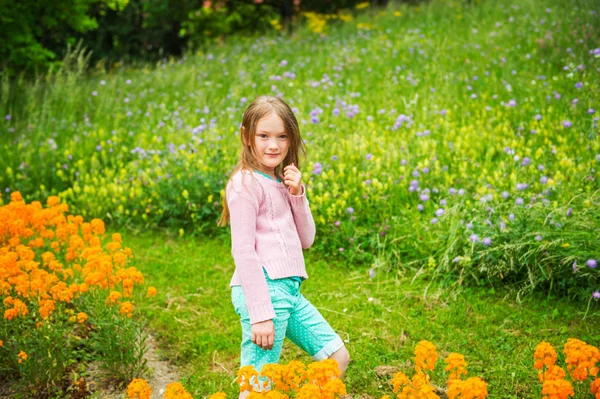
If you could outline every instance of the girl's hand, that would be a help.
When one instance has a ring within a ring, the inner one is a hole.
[[[251,334],[251,341],[260,347],[264,350],[271,350],[274,344],[275,334],[274,324],[272,319],[256,323],[251,326],[252,333]]]
[[[284,182],[289,188],[290,194],[295,195],[302,195],[302,190],[301,177],[302,175],[298,168],[293,164],[289,164],[284,169]]]

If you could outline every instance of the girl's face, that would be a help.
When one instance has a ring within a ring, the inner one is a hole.
[[[289,136],[285,129],[283,121],[276,112],[271,112],[259,120],[256,127],[255,140],[255,144],[258,160],[262,165],[266,171],[271,172],[284,160],[288,152],[290,141]]]

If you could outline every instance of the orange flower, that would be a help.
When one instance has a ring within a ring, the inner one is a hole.
[[[571,383],[565,380],[548,380],[544,382],[542,389],[542,399],[568,399],[569,396],[574,396],[574,391]]]
[[[152,391],[150,387],[144,379],[134,378],[128,386],[127,390],[127,394],[129,399],[150,399]]]
[[[0,341],[0,347],[4,346],[3,345],[3,341],[1,339]]]
[[[133,305],[131,302],[127,301],[122,303],[120,309],[120,313],[123,315],[125,315],[130,318],[132,317]]]
[[[537,345],[534,355],[534,368],[540,370],[545,366],[547,368],[551,368],[556,363],[557,355],[555,350],[553,346],[546,342],[542,342]]]
[[[558,366],[552,366],[551,368],[546,371],[542,373],[538,373],[539,380],[543,383],[544,381],[549,380],[555,380],[564,379],[566,375],[566,373],[563,368],[562,368]]]
[[[177,382],[172,382],[174,383],[167,384],[164,394],[164,399],[193,399],[190,393],[185,390],[181,383]],[[224,393],[222,398],[225,398]],[[211,398],[215,396],[214,394]]]
[[[445,371],[449,372],[448,380],[460,380],[462,375],[466,375],[467,373],[466,366],[468,365],[465,360],[463,355],[456,353],[450,353],[445,360],[446,365]]]
[[[60,202],[60,198],[56,196],[50,196],[47,200],[47,204],[49,207],[53,207],[59,204]]]
[[[402,390],[405,386],[410,385],[411,381],[410,380],[405,374],[401,372],[398,372],[394,374],[394,375],[391,382],[393,387],[393,392],[396,393]]]
[[[425,370],[433,370],[435,367],[435,363],[437,362],[438,356],[435,346],[430,342],[425,340],[421,340],[415,348],[415,370],[419,373]]]
[[[82,323],[84,323],[88,318],[87,314],[83,312],[81,312],[77,314],[77,322]]]
[[[481,399],[485,398],[488,394],[487,388],[487,384],[483,380],[478,377],[472,377],[462,381],[458,380],[454,380],[452,384],[449,387],[447,393],[449,399],[453,399],[457,398],[462,399]]]
[[[151,286],[152,287],[148,287],[147,294],[146,293],[146,298],[157,295],[157,291],[155,287]]]
[[[28,359],[28,355],[23,351],[20,351],[18,355],[19,361],[18,359],[18,363],[22,363],[24,361]]]
[[[597,378],[591,383],[590,388],[592,394],[595,394],[595,399],[600,399],[600,378]]]
[[[115,304],[122,296],[122,294],[120,292],[116,291],[111,291],[105,302],[107,304]]]
[[[209,399],[226,399],[226,394],[223,392],[217,392],[209,397]],[[166,396],[166,391],[165,394]]]
[[[600,351],[595,347],[577,339],[569,338],[564,346],[564,352],[566,356],[567,370],[569,371],[571,378],[575,381],[581,381],[585,380],[590,376],[596,377],[598,373],[598,369],[595,364],[600,360]]]

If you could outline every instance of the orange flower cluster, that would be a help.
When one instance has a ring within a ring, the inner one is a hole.
[[[449,373],[448,380],[448,386],[451,386],[451,381],[456,380],[460,380],[462,375],[466,375],[467,373],[466,367],[468,364],[465,360],[463,354],[454,353],[450,353],[445,360],[446,366],[445,371]]]
[[[436,394],[434,389],[430,382],[430,378],[428,374],[421,372],[417,372],[413,377],[411,381],[403,372],[397,372],[392,379],[393,390],[397,395],[397,399],[439,399],[440,397]]]
[[[592,383],[590,387],[591,393],[595,395],[594,398],[596,399],[600,399],[600,378],[596,378]]]
[[[548,380],[544,382],[542,389],[542,399],[567,399],[575,394],[571,383],[563,379],[558,379],[556,380]]]
[[[419,373],[425,370],[433,370],[437,361],[438,357],[437,351],[435,346],[430,342],[425,340],[421,340],[415,348],[415,370]]]
[[[167,385],[164,394],[164,399],[193,399],[192,395],[188,392],[187,392],[180,382],[174,382]]]
[[[127,390],[127,394],[129,399],[150,399],[152,392],[152,390],[148,384],[144,379],[134,378],[128,386]]]
[[[556,365],[557,354],[552,345],[546,342],[541,342],[536,348],[534,355],[534,368],[538,370],[538,374],[539,378],[542,383],[542,389],[543,399],[565,399],[575,395],[572,383],[565,380],[567,374],[564,369]],[[574,382],[582,382],[591,377],[596,377],[599,371],[597,365],[600,360],[600,351],[595,347],[577,339],[569,338],[564,346],[563,350],[566,356],[565,362],[571,378]],[[600,379],[595,379],[591,384],[590,388],[592,393],[596,395],[596,399],[600,399],[600,392],[598,392],[600,387]]]
[[[338,377],[342,374],[336,361],[330,358],[319,362],[313,362],[307,368],[302,362],[292,361],[286,365],[273,364],[265,365],[259,374],[252,366],[242,367],[238,373],[238,382],[241,392],[250,391],[248,399],[289,399],[288,393],[294,392],[297,399],[334,399],[341,395],[346,395],[346,387]],[[268,391],[257,392],[258,389],[269,389]],[[261,386],[260,380],[264,381]]]
[[[144,284],[143,274],[133,267],[127,268],[127,263],[133,256],[130,248],[121,248],[122,239],[119,233],[112,234],[112,239],[104,248],[102,242],[105,236],[105,225],[99,218],[86,223],[81,216],[68,215],[69,206],[55,196],[48,198],[45,208],[38,200],[27,205],[19,192],[13,192],[9,204],[0,207],[0,296],[4,323],[23,317],[31,317],[38,328],[53,319],[57,309],[64,313],[70,323],[84,323],[88,322],[88,314],[74,311],[73,301],[88,292],[93,291],[102,294],[101,290],[112,290],[105,302],[110,305],[120,305],[121,315],[132,317],[133,305],[130,301],[120,303],[121,297],[132,297],[134,286]],[[155,295],[157,290],[151,286],[147,295]]]
[[[553,346],[546,342],[542,342],[537,345],[534,355],[534,368],[538,370],[538,379],[543,383],[548,380],[555,380],[564,379],[566,374],[564,370],[560,367],[555,365],[557,358],[557,354]]]
[[[599,369],[596,365],[600,359],[600,351],[595,347],[577,339],[569,338],[563,349],[566,356],[567,369],[571,377],[575,381],[585,381],[589,376],[596,377],[598,374]]]
[[[434,370],[438,355],[435,347],[431,342],[425,341],[420,341],[415,348],[415,374],[411,380],[408,376],[401,372],[396,373],[391,382],[393,387],[393,391],[396,395],[398,399],[434,399],[439,398],[430,382],[430,377],[427,371]],[[488,395],[486,383],[478,377],[470,378],[462,382],[461,377],[467,374],[466,366],[468,365],[463,355],[456,353],[450,353],[445,360],[446,365],[445,370],[449,373],[447,394],[449,399],[483,399]]]
[[[448,399],[480,399],[485,398],[488,394],[487,385],[480,377],[472,377],[463,381],[459,380],[453,380],[453,384],[449,384],[447,393]]]
[[[0,207],[0,295],[4,296],[4,318],[8,320],[28,315],[31,310],[37,308],[36,314],[43,319],[48,319],[55,310],[58,302],[68,303],[92,288],[113,289],[120,287],[120,291],[112,291],[107,300],[107,304],[117,304],[122,296],[128,298],[132,296],[134,285],[144,284],[143,274],[132,267],[126,268],[127,261],[133,257],[130,249],[121,247],[122,239],[119,233],[112,234],[112,241],[103,248],[101,241],[105,233],[104,223],[98,218],[86,223],[81,216],[66,215],[69,209],[67,204],[62,204],[57,196],[49,197],[45,209],[38,200],[26,205],[19,192],[14,192],[8,205]],[[120,312],[128,316],[132,313],[132,307],[130,301]],[[87,315],[80,314],[75,318],[81,323],[87,320]],[[151,286],[147,295],[155,295],[157,290]]]

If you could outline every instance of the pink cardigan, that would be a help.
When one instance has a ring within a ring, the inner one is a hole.
[[[309,248],[314,241],[316,229],[306,196],[306,188],[302,184],[302,194],[298,196],[291,195],[286,185],[259,174],[248,171],[238,171],[231,178],[226,187],[226,198],[230,213],[232,244],[232,254],[235,265],[235,270],[229,286],[241,285],[245,296],[251,324],[275,318],[269,291],[262,268],[266,270],[270,280],[294,276],[299,276],[304,279],[308,278],[305,267],[302,249]]]

